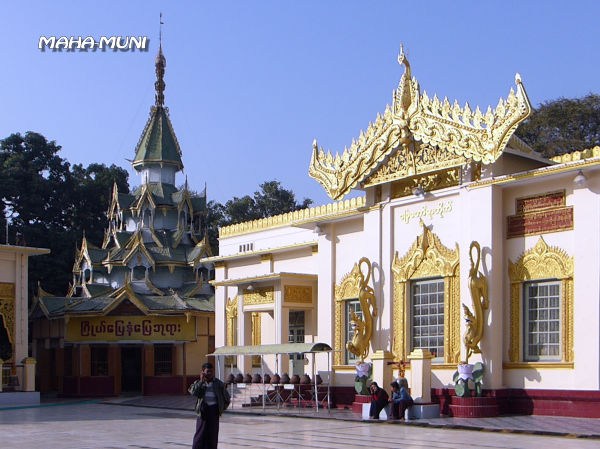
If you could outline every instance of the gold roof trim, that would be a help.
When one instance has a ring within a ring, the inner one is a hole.
[[[595,147],[587,149],[572,152],[557,156],[551,158],[552,161],[559,163],[564,163],[592,158],[595,157],[600,157],[600,146],[595,146]]]
[[[398,64],[406,66],[398,87],[394,92],[392,107],[387,106],[383,115],[378,114],[376,121],[367,128],[342,154],[333,156],[318,146],[315,139],[308,174],[321,183],[330,197],[338,201],[359,183],[366,179],[379,164],[399,146],[407,150],[414,148],[415,143],[428,144],[474,161],[490,164],[499,157],[519,123],[530,115],[532,108],[518,73],[515,77],[516,91],[512,88],[506,100],[500,99],[494,111],[489,105],[484,115],[478,107],[473,111],[467,102],[462,108],[456,100],[452,105],[446,98],[441,102],[435,94],[432,99],[421,90],[418,82],[411,74],[410,65],[401,47]]]
[[[300,210],[265,218],[237,224],[226,226],[219,229],[219,237],[229,237],[243,234],[251,232],[255,232],[277,227],[295,224],[300,221],[308,221],[326,216],[331,216],[355,212],[366,205],[364,196],[315,207]]]

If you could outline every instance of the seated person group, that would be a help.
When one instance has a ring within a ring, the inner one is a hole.
[[[380,412],[389,404],[391,405],[390,410],[390,415],[389,419],[399,419],[404,420],[405,409],[413,405],[413,400],[408,391],[408,385],[406,379],[400,379],[400,382],[395,381],[391,383],[391,387],[392,397],[390,398],[386,391],[379,387],[376,382],[372,382],[369,388],[371,395],[371,405],[369,415],[370,419],[379,419]]]

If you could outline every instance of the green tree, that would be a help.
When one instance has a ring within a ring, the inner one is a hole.
[[[37,133],[27,132],[24,136],[16,133],[0,141],[0,206],[9,218],[9,243],[25,244],[29,246],[50,248],[52,254],[30,258],[30,294],[34,293],[38,280],[46,290],[59,295],[66,291],[71,277],[75,251],[85,230],[92,243],[101,244],[107,222],[105,213],[107,209],[113,182],[117,182],[121,191],[128,192],[128,173],[120,167],[92,164],[86,168],[79,165],[72,166],[59,155],[61,147]]]
[[[311,199],[304,198],[301,203],[297,202],[293,191],[283,188],[279,181],[273,180],[260,184],[260,190],[255,191],[253,196],[247,195],[240,198],[236,197],[228,201],[223,205],[217,202],[212,201],[208,203],[207,230],[210,244],[214,254],[218,254],[218,228],[225,226],[281,214],[307,208],[313,203]]]
[[[600,95],[590,93],[585,97],[570,99],[562,98],[542,103],[523,124],[518,127],[516,134],[535,150],[547,157],[555,156],[574,151],[593,147],[600,144]]]

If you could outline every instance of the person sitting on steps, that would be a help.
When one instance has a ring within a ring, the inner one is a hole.
[[[382,409],[387,405],[389,396],[386,391],[380,388],[376,382],[371,382],[369,389],[371,393],[371,405],[369,415],[369,419],[379,419],[379,416]]]
[[[413,405],[413,400],[409,393],[407,388],[407,384],[405,379],[403,379],[402,386],[397,382],[395,381],[391,383],[392,397],[390,400],[391,408],[390,419],[397,419],[404,420],[405,410],[409,407]]]

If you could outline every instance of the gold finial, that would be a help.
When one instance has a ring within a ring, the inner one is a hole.
[[[160,13],[159,45],[159,51],[155,61],[155,71],[157,79],[155,83],[155,88],[156,92],[155,97],[155,103],[156,107],[164,107],[164,92],[166,85],[163,78],[165,73],[166,64],[166,60],[162,52],[162,13]]]
[[[403,43],[401,43],[400,47],[400,51],[398,55],[398,62],[401,66],[405,59],[404,49],[403,48]]]
[[[408,73],[408,78],[410,79],[411,74],[410,73],[410,64],[408,60],[407,56],[404,51],[403,44],[401,44],[400,49],[398,56],[398,61],[399,65],[405,65],[406,71],[405,73]]]

